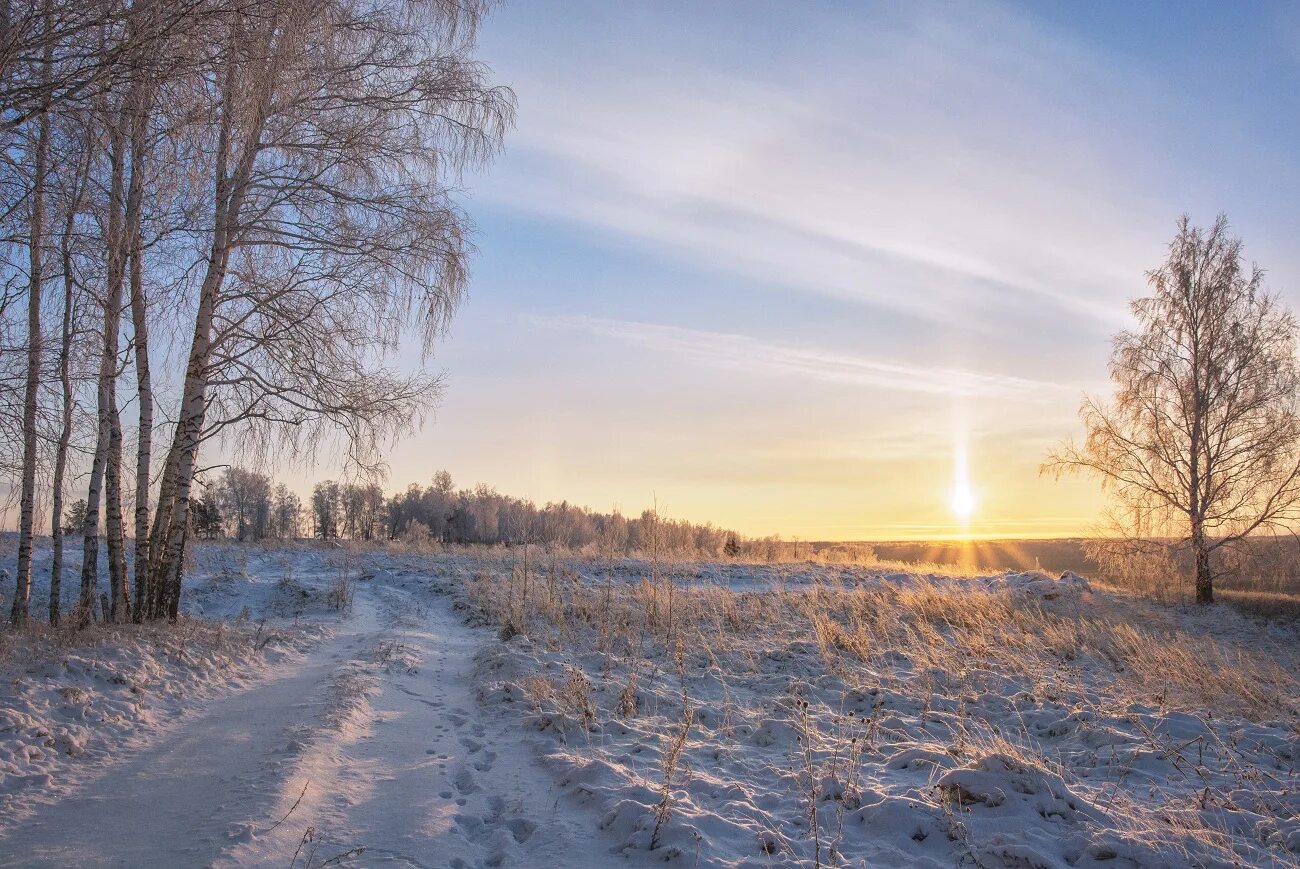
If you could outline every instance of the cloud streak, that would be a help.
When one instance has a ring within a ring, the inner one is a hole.
[[[672,57],[673,40],[641,37],[636,47],[623,43],[616,22],[604,43],[621,52],[616,68],[672,68],[672,77],[634,76],[576,79],[585,70],[556,63],[521,86],[522,123],[512,146],[519,158],[494,190],[510,207],[632,238],[682,257],[759,282],[858,301],[934,322],[952,318],[954,304],[964,305],[968,321],[995,320],[999,311],[1030,303],[1108,331],[1127,316],[1124,301],[1136,289],[1176,215],[1158,202],[1159,174],[1144,161],[1143,135],[1160,118],[1138,75],[1115,70],[1013,12],[993,4],[925,12],[871,23],[838,22],[843,32],[825,32],[779,64],[753,63],[739,76],[721,59],[707,66],[699,56]],[[1081,98],[1066,108],[1057,95],[1073,90]],[[1089,126],[1104,115],[1106,127]]]
[[[863,387],[924,394],[976,398],[1037,398],[1046,394],[1058,398],[1061,391],[1077,388],[1014,376],[949,367],[923,365],[768,342],[744,335],[578,315],[533,315],[529,321],[544,328],[581,331],[652,351],[691,359],[717,367],[764,376],[793,377]]]

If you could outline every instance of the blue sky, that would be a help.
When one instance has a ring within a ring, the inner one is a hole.
[[[432,363],[448,372],[448,393],[425,429],[393,450],[391,488],[447,468],[461,485],[484,481],[514,494],[637,511],[656,497],[668,512],[741,529],[814,539],[1087,531],[1102,504],[1092,482],[1040,478],[1037,466],[1053,443],[1074,432],[1081,393],[1105,390],[1107,347],[1184,211],[1203,224],[1224,210],[1285,299],[1296,303],[1300,124],[1300,7],[1265,3],[514,3],[498,8],[483,30],[480,55],[519,96],[519,120],[500,161],[464,182],[478,248],[471,297]],[[948,509],[957,454],[966,451],[977,510],[965,525]]]

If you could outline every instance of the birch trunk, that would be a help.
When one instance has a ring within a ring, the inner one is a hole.
[[[109,426],[108,451],[105,474],[105,525],[110,585],[111,604],[108,619],[114,623],[130,620],[130,602],[127,567],[125,557],[124,522],[121,494],[122,435],[120,414],[116,398],[116,383],[111,386],[108,412]],[[120,293],[116,300],[120,313],[121,307]]]
[[[207,370],[216,297],[225,273],[225,254],[211,262],[202,287],[183,393],[181,414],[168,463],[166,505],[160,493],[159,513],[155,523],[154,565],[150,572],[149,583],[155,594],[154,618],[174,617],[178,607],[181,577],[180,563],[188,517],[191,488],[206,406]]]
[[[1210,560],[1210,545],[1202,528],[1199,524],[1194,527],[1192,535],[1192,546],[1194,555],[1195,581],[1195,599],[1198,604],[1208,604],[1214,602],[1213,583],[1213,576]]]
[[[213,322],[230,255],[238,236],[240,214],[274,94],[280,64],[272,47],[277,21],[274,16],[262,26],[265,65],[251,96],[253,101],[233,168],[236,105],[247,96],[238,92],[234,46],[222,78],[222,112],[214,165],[214,201],[213,226],[207,267],[201,289],[175,436],[168,456],[151,545],[152,562],[149,583],[156,596],[152,616],[175,618],[178,611],[183,570],[182,560],[188,523],[190,495],[205,420]]]
[[[71,379],[71,355],[74,325],[74,279],[72,269],[71,244],[79,195],[69,205],[60,242],[64,289],[64,300],[62,326],[62,342],[59,359],[59,371],[62,400],[61,428],[55,456],[53,480],[52,513],[52,557],[49,599],[49,620],[52,625],[58,625],[61,615],[61,586],[63,566],[63,488],[72,429],[72,415],[74,400]]]
[[[171,517],[174,509],[177,478],[179,472],[178,463],[182,433],[179,424],[174,432],[164,465],[155,514],[150,532],[149,547],[150,557],[146,587],[146,608],[145,619],[158,619],[165,616],[165,589],[164,568],[160,557],[166,535],[171,526]]]
[[[135,343],[135,355],[139,412],[136,464],[134,529],[134,580],[135,584],[134,617],[137,622],[145,617],[148,594],[149,535],[150,504],[149,500],[153,418],[153,398],[148,348],[147,308],[144,297],[140,236],[137,228],[132,244],[131,259],[131,301]]]
[[[106,418],[101,414],[98,427],[96,445],[86,499],[86,508],[83,525],[83,550],[78,619],[80,625],[88,624],[93,618],[95,604],[98,596],[99,508],[107,451],[108,431]],[[100,407],[105,406],[103,370],[106,363],[101,358],[101,370],[97,400]]]
[[[153,417],[153,396],[151,382],[147,312],[143,275],[141,225],[144,176],[147,154],[145,137],[147,117],[152,102],[148,83],[137,82],[133,90],[131,105],[131,170],[127,195],[124,245],[130,267],[130,300],[134,338],[134,356],[137,382],[138,424],[135,477],[134,536],[134,617],[137,622],[144,619],[143,609],[147,598],[149,551],[149,502]],[[122,593],[127,593],[124,575]]]
[[[110,154],[111,174],[106,258],[107,272],[106,315],[104,341],[104,359],[107,364],[100,372],[105,383],[101,395],[107,401],[98,408],[107,425],[107,452],[104,478],[105,494],[105,527],[110,585],[110,609],[105,617],[114,622],[124,621],[129,615],[129,603],[121,494],[122,431],[116,389],[120,351],[119,345],[126,261],[125,169],[124,138],[116,122],[110,136]]]
[[[97,396],[99,427],[87,503],[86,528],[83,553],[82,592],[83,622],[93,606],[98,577],[98,524],[101,493],[105,500],[105,529],[108,548],[110,583],[110,609],[102,614],[105,619],[117,620],[120,599],[124,600],[125,574],[120,493],[121,428],[116,398],[124,263],[123,258],[124,179],[121,131],[116,125],[111,129],[109,148],[111,171],[106,239],[106,284],[103,302],[103,333]]]
[[[17,560],[16,587],[11,609],[11,620],[16,626],[25,624],[29,615],[35,504],[35,475],[37,459],[37,440],[36,421],[42,351],[42,339],[40,315],[43,274],[43,234],[45,218],[45,177],[48,157],[49,117],[47,112],[39,120],[34,159],[34,181],[29,223],[28,348],[23,417],[23,458],[20,503],[19,542]],[[50,44],[48,39],[44,65],[49,66]],[[47,23],[49,19],[47,3],[46,10]]]

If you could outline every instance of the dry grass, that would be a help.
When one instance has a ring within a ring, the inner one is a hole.
[[[504,574],[482,569],[468,586],[471,601],[497,623],[509,623],[544,648],[571,653],[595,680],[605,680],[595,693],[609,698],[609,716],[653,718],[667,745],[679,732],[672,723],[681,717],[666,684],[707,678],[761,682],[777,662],[814,686],[829,676],[849,690],[926,698],[920,721],[933,721],[950,757],[967,760],[1001,754],[1030,769],[1070,778],[1072,788],[1119,818],[1115,836],[1174,855],[1194,842],[1201,855],[1215,853],[1231,863],[1235,834],[1207,820],[1206,806],[1228,798],[1207,780],[1199,804],[1155,791],[1139,800],[1115,782],[1079,781],[1040,748],[1039,737],[967,711],[967,698],[1005,694],[1008,679],[1026,686],[1037,702],[1073,710],[1073,715],[1134,723],[1142,717],[1132,709],[1187,713],[1202,720],[1290,721],[1300,731],[1300,653],[1265,630],[1252,631],[1243,621],[1241,637],[1226,631],[1198,630],[1175,609],[1105,592],[1092,598],[1045,601],[979,582],[912,581],[844,587],[831,582],[755,592],[680,583],[673,591],[674,642],[667,638],[669,588],[662,582],[570,582],[522,610]],[[822,819],[808,816],[815,860],[839,861],[837,826],[851,801],[862,752],[899,739],[877,720],[876,707],[850,718],[822,697],[817,717],[788,713],[809,752],[797,760],[804,802],[840,812]],[[1190,777],[1210,776],[1199,755],[1233,758],[1232,746],[1181,743],[1149,731],[1145,748],[1172,761]],[[562,698],[560,679],[540,677],[534,700],[590,721],[591,706]],[[727,741],[739,712],[724,686],[710,727],[701,728],[697,740]],[[950,815],[954,841],[962,841],[962,809],[936,788],[934,804]],[[1242,763],[1234,774],[1239,792],[1249,792],[1267,771]],[[831,780],[843,785],[832,801],[818,790]],[[761,701],[795,710],[789,697]],[[1293,865],[1292,854],[1278,853],[1279,865]]]
[[[1256,591],[1233,589],[1223,589],[1216,593],[1217,599],[1245,613],[1276,621],[1292,623],[1300,621],[1300,595],[1282,592]]]
[[[51,626],[47,622],[33,621],[20,630],[5,624],[0,627],[0,665],[28,665],[50,660],[65,653],[86,651],[102,647],[113,647],[133,642],[144,643],[183,662],[191,648],[221,651],[244,643],[253,648],[256,635],[244,622],[230,623],[181,615],[177,622],[124,623],[120,624],[92,622],[80,627],[76,619],[67,618],[58,626]]]
[[[1048,674],[1068,682],[1070,667],[1102,667],[1111,673],[1103,690],[1117,707],[1137,701],[1190,712],[1214,712],[1261,720],[1296,714],[1300,695],[1300,661],[1294,651],[1279,644],[1247,647],[1211,636],[1191,634],[1156,607],[1139,605],[1146,616],[1140,620],[1092,615],[1080,608],[1052,608],[1005,592],[920,582],[907,587],[881,586],[844,589],[831,586],[741,593],[718,587],[677,587],[674,604],[678,632],[688,639],[687,652],[699,655],[735,648],[760,632],[777,642],[815,640],[828,669],[839,670],[864,664],[881,666],[902,656],[920,668],[959,673],[976,669],[1035,678]],[[667,590],[648,581],[619,589],[607,606],[605,589],[573,584],[557,597],[538,599],[527,614],[506,605],[501,582],[483,571],[471,585],[473,601],[497,620],[559,647],[569,645],[583,626],[603,633],[605,646],[615,655],[636,657],[658,649],[668,658],[676,651],[661,644],[668,624]]]

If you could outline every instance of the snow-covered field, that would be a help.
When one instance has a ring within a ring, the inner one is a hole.
[[[559,563],[557,581],[534,582],[525,616],[521,579],[506,585],[488,572],[470,581],[472,599],[516,636],[481,656],[483,695],[542,735],[544,756],[565,792],[580,796],[601,815],[600,826],[628,854],[651,848],[690,864],[722,866],[805,865],[1029,866],[1294,865],[1300,861],[1300,742],[1295,631],[1255,623],[1222,606],[1191,613],[1156,607],[1096,589],[1072,574],[1057,579],[1037,573],[955,578],[853,568],[690,565],[659,571],[663,578],[605,588],[596,564],[573,576]]]
[[[937,576],[867,567],[643,562],[531,555],[526,577],[518,551],[423,554],[384,548],[198,546],[185,597],[191,616],[173,628],[102,627],[83,633],[0,634],[0,865],[435,866],[956,866],[992,867],[1300,865],[1300,744],[1297,627],[1264,624],[1224,607],[1187,611],[1143,603],[1066,575]]]

